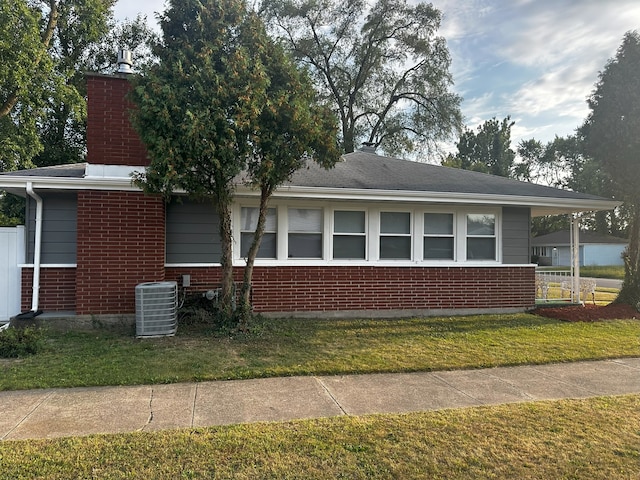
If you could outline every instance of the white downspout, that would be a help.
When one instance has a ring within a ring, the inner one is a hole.
[[[36,201],[35,233],[34,256],[33,263],[32,304],[31,310],[35,313],[38,309],[39,299],[40,277],[41,257],[42,225],[43,203],[42,198],[34,192],[32,182],[27,182],[26,189],[27,194]]]

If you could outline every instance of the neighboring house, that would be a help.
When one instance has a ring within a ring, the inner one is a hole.
[[[579,231],[579,266],[601,266],[624,265],[622,254],[628,244],[628,240],[588,231]],[[571,262],[570,235],[569,229],[532,238],[532,255],[538,258],[539,265],[560,266],[569,266]]]
[[[530,263],[530,223],[531,216],[611,209],[619,203],[596,197],[468,171],[380,156],[369,151],[347,154],[333,170],[325,171],[312,164],[295,174],[291,181],[276,191],[270,204],[266,231],[253,276],[254,311],[288,315],[394,315],[522,311],[535,305],[535,265]],[[34,305],[46,312],[72,311],[79,315],[129,315],[135,312],[135,287],[138,283],[175,280],[183,287],[183,275],[190,275],[188,291],[201,292],[218,287],[220,279],[218,219],[213,206],[184,199],[167,203],[160,197],[145,195],[131,183],[130,173],[149,164],[144,148],[129,123],[125,95],[129,87],[126,75],[88,75],[88,162],[0,174],[0,187],[27,198],[27,262],[22,268],[22,309],[27,312]],[[256,220],[259,193],[239,185],[233,209],[234,255],[237,279],[241,279],[241,269]]]

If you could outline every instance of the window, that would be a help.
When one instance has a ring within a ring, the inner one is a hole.
[[[276,258],[276,250],[277,244],[276,240],[277,232],[277,216],[275,208],[269,208],[266,215],[265,229],[258,253],[256,258]],[[241,257],[246,258],[253,241],[254,235],[258,220],[259,208],[255,207],[241,207]]]
[[[440,260],[454,260],[454,216],[450,213],[424,213],[423,259],[428,260],[435,259]]]
[[[380,212],[380,259],[411,259],[411,214],[407,212]]]
[[[290,208],[288,211],[288,258],[322,258],[323,243],[322,239],[323,221],[322,209],[308,209]]]
[[[334,211],[334,218],[333,249],[333,258],[340,259],[365,259],[366,245],[366,231],[365,227],[366,221],[365,211]]]
[[[467,260],[496,260],[496,231],[495,227],[496,217],[492,214],[467,214]]]

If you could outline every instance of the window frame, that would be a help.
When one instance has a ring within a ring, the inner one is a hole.
[[[499,222],[499,216],[496,212],[489,209],[484,210],[466,211],[461,215],[464,224],[464,258],[467,263],[474,262],[478,262],[482,263],[487,262],[500,262],[500,257],[499,232],[501,230]],[[493,235],[469,234],[468,229],[468,218],[473,215],[493,216]],[[489,258],[469,259],[469,239],[493,239],[493,258]]]
[[[379,261],[401,262],[406,261],[412,261],[414,257],[414,211],[411,209],[382,209],[377,212],[378,226],[377,244],[378,258]],[[382,257],[382,238],[405,238],[409,237],[409,244],[407,253],[407,257]],[[410,217],[408,219],[409,233],[383,232],[382,223],[382,214],[406,214]]]
[[[456,262],[460,258],[457,246],[458,234],[457,216],[456,212],[449,210],[429,210],[421,212],[422,226],[420,230],[422,232],[421,243],[421,258],[423,262]],[[452,258],[425,258],[425,240],[428,238],[451,238],[452,242]],[[437,234],[425,233],[426,221],[425,217],[430,214],[433,215],[451,215],[452,229],[451,234]]]
[[[278,253],[279,237],[278,233],[279,229],[278,221],[280,216],[277,207],[271,206],[267,208],[267,218],[270,210],[275,212],[275,230],[267,230],[267,224],[265,224],[265,229],[263,233],[263,241],[264,239],[264,235],[274,235],[275,241],[275,256],[260,256],[260,251],[263,247],[262,243],[255,259],[268,260],[274,260],[278,259]],[[242,205],[239,210],[239,227],[238,231],[239,241],[239,258],[245,259],[247,255],[243,255],[243,239],[246,238],[245,235],[251,235],[252,239],[255,232],[255,228],[248,230],[243,228],[244,225],[242,213],[244,209],[259,210],[259,206],[247,205]],[[247,245],[248,250],[251,245]]]
[[[368,243],[369,239],[369,211],[366,207],[358,208],[351,208],[335,207],[331,209],[331,231],[330,254],[329,259],[332,261],[345,261],[350,262],[365,261],[369,261],[369,254],[368,256],[369,247]],[[340,257],[335,256],[335,237],[360,237],[364,239],[364,250],[362,258]],[[364,225],[363,232],[336,232],[335,225],[335,218],[336,212],[361,212],[364,216]]]
[[[287,259],[298,260],[321,260],[324,258],[325,246],[325,209],[320,206],[315,207],[293,206],[286,206],[287,215],[286,242]],[[311,257],[307,256],[291,256],[291,234],[297,235],[320,236],[320,256],[315,256]],[[289,215],[292,210],[320,211],[320,221],[319,230],[317,231],[292,230],[291,228]]]

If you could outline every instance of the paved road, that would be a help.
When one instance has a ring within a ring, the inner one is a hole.
[[[605,288],[611,288],[620,289],[622,285],[622,280],[610,279],[598,278],[582,277],[594,280],[595,280],[598,287]]]

